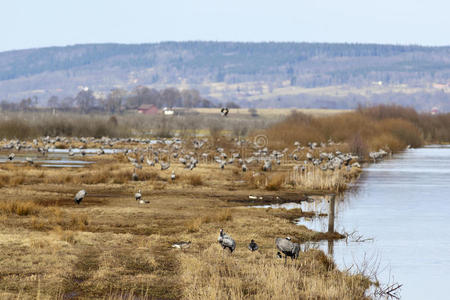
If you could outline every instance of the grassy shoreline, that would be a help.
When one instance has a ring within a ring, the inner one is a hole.
[[[96,138],[80,139],[82,133],[96,132],[96,124],[114,124],[126,133],[133,129],[138,136],[151,128],[167,133],[181,124],[158,126],[163,119],[157,118],[146,124],[141,116],[134,120],[120,117],[116,120],[104,117],[91,128],[87,116],[69,120],[68,126],[50,119],[52,133],[69,131],[76,137],[44,138],[33,140],[50,123],[41,123],[41,128],[31,134],[25,130],[22,139],[0,141],[1,157],[15,151],[18,160],[36,153],[36,148],[54,147],[58,149],[82,148],[125,148],[131,150],[129,154],[76,155],[74,159],[95,162],[82,168],[45,168],[35,158],[35,163],[6,162],[0,164],[0,225],[0,297],[8,299],[65,299],[69,298],[94,299],[218,299],[227,298],[362,299],[371,297],[370,290],[379,284],[365,274],[337,269],[332,260],[321,251],[312,249],[302,252],[298,260],[285,263],[276,257],[275,238],[289,236],[298,243],[343,238],[339,233],[319,233],[294,224],[292,220],[302,216],[311,216],[315,213],[296,209],[291,210],[250,208],[251,205],[281,202],[298,202],[313,194],[327,194],[345,191],[349,183],[357,179],[361,171],[355,162],[370,161],[369,152],[385,149],[386,153],[399,151],[409,145],[422,145],[435,139],[449,141],[442,129],[448,117],[430,118],[396,107],[363,110],[321,117],[312,117],[296,113],[279,123],[253,120],[246,123],[238,117],[220,119],[223,124],[203,122],[201,126],[185,125],[179,157],[195,152],[200,163],[192,172],[174,157],[174,144],[163,139],[149,150],[149,144],[141,139],[129,138],[121,140],[101,139],[102,134]],[[275,149],[284,155],[279,164],[274,163],[271,171],[262,171],[263,161],[249,162],[245,173],[236,161],[221,168],[214,158],[225,152],[231,157],[235,151],[244,159],[262,151],[264,146],[268,147],[265,156]],[[159,152],[159,159],[170,163],[170,169],[163,171],[143,163],[141,170],[131,163],[142,155],[153,161],[155,151]],[[224,253],[216,240],[221,227],[238,242],[234,254]],[[340,167],[319,169],[329,162],[328,156],[336,157],[338,152],[350,152],[360,155]],[[210,131],[205,148],[196,151],[191,129]],[[0,125],[0,132],[9,132],[3,136],[14,136],[11,127],[21,131],[23,124],[39,124],[46,117],[39,116],[32,120],[19,120],[15,127]],[[251,133],[244,143],[250,146],[247,150],[237,143],[245,133],[233,127],[259,125],[261,130]],[[89,192],[81,205],[74,204],[73,197],[81,188]],[[178,241],[192,241],[191,248],[177,251],[170,246]],[[253,145],[254,137],[263,133],[269,144],[259,147]],[[258,252],[252,253],[245,248],[252,238],[261,246]],[[133,197],[139,189],[148,205],[139,204]],[[316,167],[310,167],[322,154],[323,158]],[[201,152],[208,154],[209,160],[202,161]],[[258,200],[249,200],[250,195],[258,195]],[[176,173],[176,180],[171,180],[171,171]],[[231,132],[231,136],[222,136],[222,132]],[[179,122],[191,122],[188,117]],[[138,179],[132,180],[134,171]]]

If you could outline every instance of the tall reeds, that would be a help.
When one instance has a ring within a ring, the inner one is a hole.
[[[345,169],[335,170],[334,171],[330,170],[324,171],[319,168],[312,165],[307,165],[303,170],[300,168],[295,168],[289,172],[288,178],[288,182],[295,186],[297,188],[304,190],[312,190],[329,191],[338,192],[342,191],[346,189],[349,177],[352,177],[356,171],[346,171]]]
[[[369,151],[376,151],[381,148],[395,152],[402,150],[407,146],[420,147],[426,142],[441,142],[446,143],[450,142],[450,114],[432,116],[425,114],[419,114],[413,109],[394,105],[390,106],[382,105],[376,107],[360,108],[355,111],[323,117],[314,117],[294,112],[284,120],[270,127],[264,131],[271,145],[278,148],[291,147],[296,140],[304,145],[309,142],[325,142],[331,139],[336,142],[347,143],[351,151],[355,154],[365,157]]]

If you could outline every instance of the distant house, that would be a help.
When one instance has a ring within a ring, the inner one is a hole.
[[[151,104],[143,104],[137,108],[138,112],[139,113],[149,115],[154,115],[158,114],[158,109],[155,105]]]
[[[437,107],[433,107],[431,111],[431,114],[434,115],[435,115],[439,113],[439,108]]]

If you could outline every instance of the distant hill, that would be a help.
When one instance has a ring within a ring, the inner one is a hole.
[[[203,96],[215,102],[235,101],[242,106],[257,107],[316,107],[349,108],[361,103],[395,102],[426,110],[435,105],[444,111],[450,111],[450,47],[433,47],[361,44],[290,43],[187,42],[163,42],[165,43],[132,45],[120,44],[91,44],[0,52],[0,99],[19,100],[25,97],[36,96],[45,103],[50,96],[73,96],[82,88],[87,86],[101,96],[114,88],[121,88],[130,91],[140,85],[161,89],[169,86],[198,89]]]

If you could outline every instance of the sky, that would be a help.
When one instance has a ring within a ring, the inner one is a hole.
[[[20,0],[10,1],[2,0],[0,7],[0,51],[51,46],[61,46],[77,44],[110,42],[119,43],[151,43],[163,41],[183,41],[192,40],[257,42],[262,41],[324,42],[372,43],[429,45],[435,46],[450,45],[450,1],[446,0],[312,0],[164,0],[159,1],[145,0]]]

